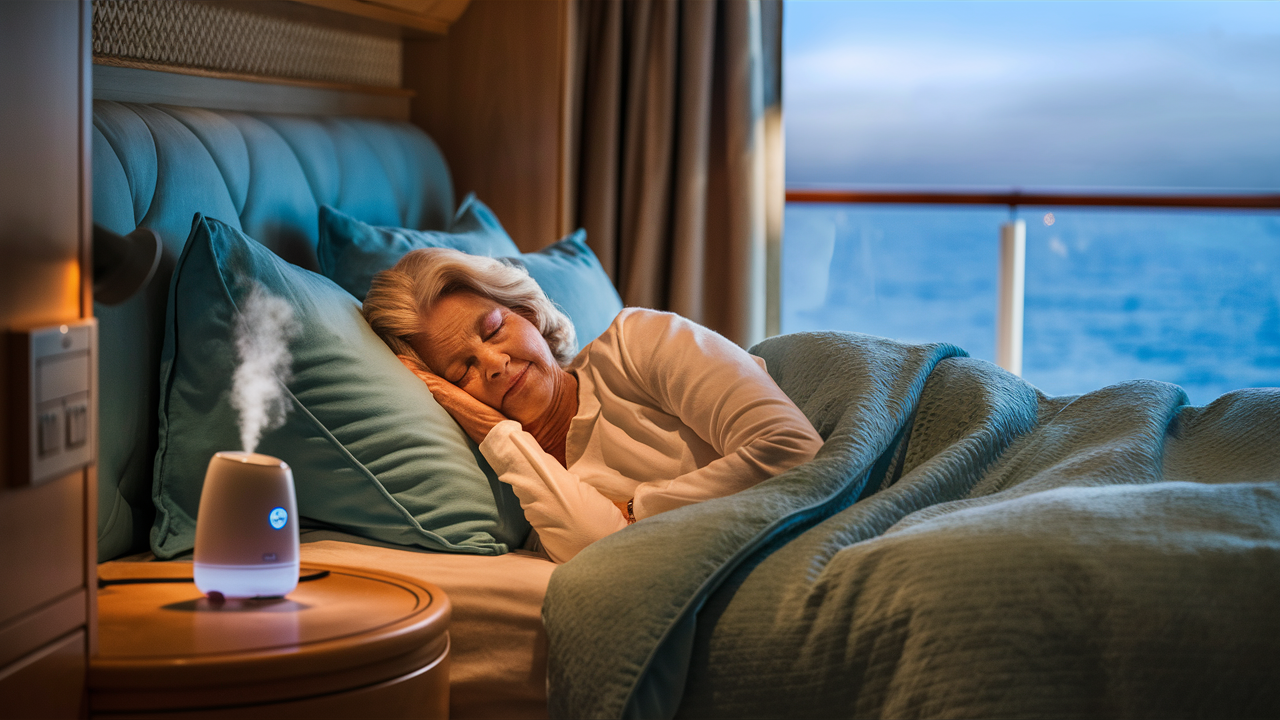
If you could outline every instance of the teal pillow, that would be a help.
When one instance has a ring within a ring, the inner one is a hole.
[[[365,298],[374,273],[392,267],[405,253],[418,248],[447,247],[474,254],[502,258],[524,267],[545,292],[573,321],[580,348],[598,337],[609,325],[624,305],[597,258],[587,245],[585,231],[581,229],[552,245],[533,253],[521,254],[488,208],[470,193],[460,208],[448,233],[370,226],[329,207],[321,208],[319,253],[321,272],[360,299]],[[501,237],[511,246],[504,248],[494,239]]]
[[[443,551],[495,555],[521,545],[529,529],[513,491],[499,481],[461,429],[365,323],[357,300],[326,278],[286,262],[239,231],[217,220],[198,215],[175,269],[168,301],[161,369],[160,439],[152,494],[158,513],[150,538],[156,556],[167,559],[192,548],[198,504],[206,465],[216,451],[241,449],[237,413],[228,399],[236,358],[234,329],[241,305],[254,283],[290,304],[300,332],[289,342],[293,368],[286,392],[293,405],[282,426],[265,434],[256,451],[284,459],[293,469],[299,512],[305,524],[329,526],[382,541]]]
[[[553,302],[571,318],[581,348],[604,332],[623,308],[623,304],[611,281],[593,252],[587,245],[585,230],[580,229],[560,241],[536,252],[505,258],[514,264],[522,265]]]
[[[519,250],[490,210],[471,193],[463,200],[447,231],[414,230],[369,225],[327,205],[320,208],[317,254],[320,271],[363,302],[375,273],[387,268],[410,250],[429,247],[451,248],[475,255],[499,257],[519,254]],[[395,256],[389,264],[385,258]]]

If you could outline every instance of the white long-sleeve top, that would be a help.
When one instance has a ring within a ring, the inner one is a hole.
[[[511,485],[550,559],[564,563],[590,543],[628,525],[615,503],[632,499],[637,520],[702,500],[733,494],[812,458],[823,442],[811,424],[765,371],[764,362],[716,333],[674,314],[637,308],[624,309],[600,337],[586,346],[567,369],[578,381],[578,410],[571,422],[566,445],[567,468],[543,450],[518,422],[509,420],[496,424],[479,447],[502,481]]]

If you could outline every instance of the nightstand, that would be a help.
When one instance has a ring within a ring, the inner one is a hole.
[[[449,599],[439,588],[406,577],[355,568],[303,564],[302,577],[329,574],[302,582],[285,598],[211,602],[190,582],[107,585],[98,590],[98,654],[90,659],[89,682],[90,716],[96,718],[305,718],[309,719],[362,717],[443,719],[448,717]],[[190,562],[112,562],[98,567],[102,580],[130,579],[191,578]]]

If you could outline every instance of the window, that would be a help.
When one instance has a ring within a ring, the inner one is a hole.
[[[1280,197],[1280,3],[1107,3],[792,3],[785,4],[783,65],[788,188],[1007,194]],[[961,205],[930,201],[914,204],[788,203],[783,233],[782,332],[816,329],[854,330],[914,341],[953,341],[977,357],[995,360],[999,226],[1013,218],[1026,222],[1023,376],[1050,394],[1074,394],[1136,377],[1176,382],[1200,405],[1235,387],[1280,386],[1280,209]]]

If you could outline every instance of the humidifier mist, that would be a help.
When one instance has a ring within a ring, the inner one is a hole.
[[[299,575],[299,539],[295,492],[291,470],[285,462],[271,456],[246,452],[220,452],[209,462],[198,511],[194,564],[194,577],[197,588],[204,594],[219,593],[226,598],[241,598],[282,596],[296,588]]]
[[[283,425],[292,405],[286,387],[291,377],[291,357],[288,341],[300,332],[300,325],[294,317],[291,305],[285,300],[269,292],[259,283],[251,282],[240,300],[235,327],[235,340],[238,362],[232,377],[230,400],[238,415],[241,446],[246,453],[253,453],[264,434]]]

